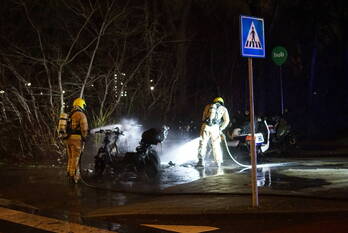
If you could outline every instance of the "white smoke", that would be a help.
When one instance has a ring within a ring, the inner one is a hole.
[[[121,129],[124,133],[124,135],[119,137],[119,148],[121,152],[128,152],[135,151],[135,149],[139,144],[143,130],[143,129],[142,125],[138,124],[136,120],[130,119],[122,119],[120,123],[121,127]]]
[[[142,125],[138,124],[137,120],[131,119],[123,119],[117,124],[112,124],[92,129],[90,132],[91,134],[95,134],[97,131],[110,129],[111,130],[115,129],[117,126],[122,132],[123,130],[123,135],[120,135],[117,143],[119,151],[122,153],[128,152],[135,151],[135,148],[138,146],[141,139],[141,136],[143,129]]]

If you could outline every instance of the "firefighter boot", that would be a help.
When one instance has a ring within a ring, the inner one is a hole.
[[[76,185],[77,184],[78,184],[80,180],[81,176],[80,178],[80,172],[78,168],[77,170],[73,178],[73,179]]]

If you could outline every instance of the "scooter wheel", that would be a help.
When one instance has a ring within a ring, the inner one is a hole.
[[[94,172],[96,176],[101,176],[103,173],[105,169],[105,161],[101,158],[97,157],[95,160]]]
[[[159,158],[156,153],[150,152],[148,156],[148,159],[146,163],[145,164],[145,171],[148,177],[154,178],[159,174],[160,168],[160,162]]]

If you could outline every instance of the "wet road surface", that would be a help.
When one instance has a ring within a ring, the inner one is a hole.
[[[215,214],[198,214],[186,215],[140,214],[112,216],[88,217],[88,213],[113,207],[141,206],[142,203],[154,203],[161,198],[155,195],[164,192],[184,192],[190,188],[187,184],[196,184],[195,190],[204,196],[204,190],[202,183],[196,183],[214,178],[219,184],[219,177],[222,180],[230,175],[238,175],[245,178],[233,182],[235,189],[228,189],[223,192],[236,194],[247,192],[250,188],[248,178],[251,170],[235,166],[231,163],[220,169],[213,167],[198,170],[188,163],[181,166],[171,166],[164,164],[160,177],[154,180],[148,180],[141,178],[120,176],[111,174],[96,178],[88,170],[88,165],[84,169],[84,180],[89,184],[99,188],[90,188],[83,184],[75,185],[69,184],[66,179],[64,167],[33,166],[29,167],[2,167],[0,171],[0,205],[6,207],[32,214],[46,216],[53,219],[85,225],[118,232],[171,232],[163,230],[156,230],[152,227],[143,224],[157,225],[175,225],[215,227],[220,229],[211,232],[251,232],[256,228],[250,226],[250,221],[263,225],[262,229],[272,232],[280,232],[277,227],[283,227],[288,226],[296,232],[296,227],[302,226],[312,230],[319,226],[308,222],[334,226],[341,226],[341,222],[348,220],[344,211],[332,211],[328,214],[315,214],[316,217],[311,217],[316,210],[309,213],[302,213],[308,221],[303,222],[302,217],[294,213],[280,217],[279,222],[268,226],[277,214],[262,215],[262,217],[256,213],[243,213],[248,216],[248,220],[235,213]],[[348,162],[345,157],[339,158],[311,158],[305,159],[269,158],[264,167],[258,169],[258,184],[261,194],[280,193],[294,193],[299,192],[303,194],[318,195],[324,194],[334,200],[344,199],[348,190],[347,186]],[[1,219],[0,226],[10,227],[9,219]],[[245,209],[250,209],[249,199],[240,205]],[[223,200],[225,197],[219,197],[215,200]],[[183,184],[182,189],[175,188]],[[0,232],[6,232],[3,227]],[[260,204],[266,206],[268,202]],[[175,232],[189,232],[185,230]],[[161,229],[169,229],[164,226]],[[212,191],[205,187],[208,192]],[[203,207],[206,202],[202,202]]]

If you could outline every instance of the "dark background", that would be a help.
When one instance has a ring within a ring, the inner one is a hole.
[[[348,127],[348,95],[346,90],[348,85],[348,37],[347,33],[348,13],[347,1],[301,0],[207,0],[97,1],[63,1],[5,0],[0,2],[0,90],[6,91],[0,97],[0,137],[1,141],[0,150],[4,156],[34,157],[40,152],[59,150],[55,129],[63,101],[68,106],[83,91],[82,95],[87,101],[90,126],[95,127],[117,122],[122,118],[129,117],[152,125],[165,123],[173,126],[181,122],[195,121],[199,126],[203,106],[217,96],[223,97],[232,117],[239,112],[244,113],[249,107],[248,93],[247,59],[240,56],[239,26],[240,15],[248,15],[263,18],[265,23],[266,59],[254,59],[254,77],[255,109],[256,115],[271,116],[280,115],[280,86],[279,81],[280,69],[271,60],[271,51],[276,46],[284,46],[288,52],[288,58],[282,69],[286,117],[296,131],[305,138],[332,138],[344,134]],[[115,75],[119,78],[116,84]]]

